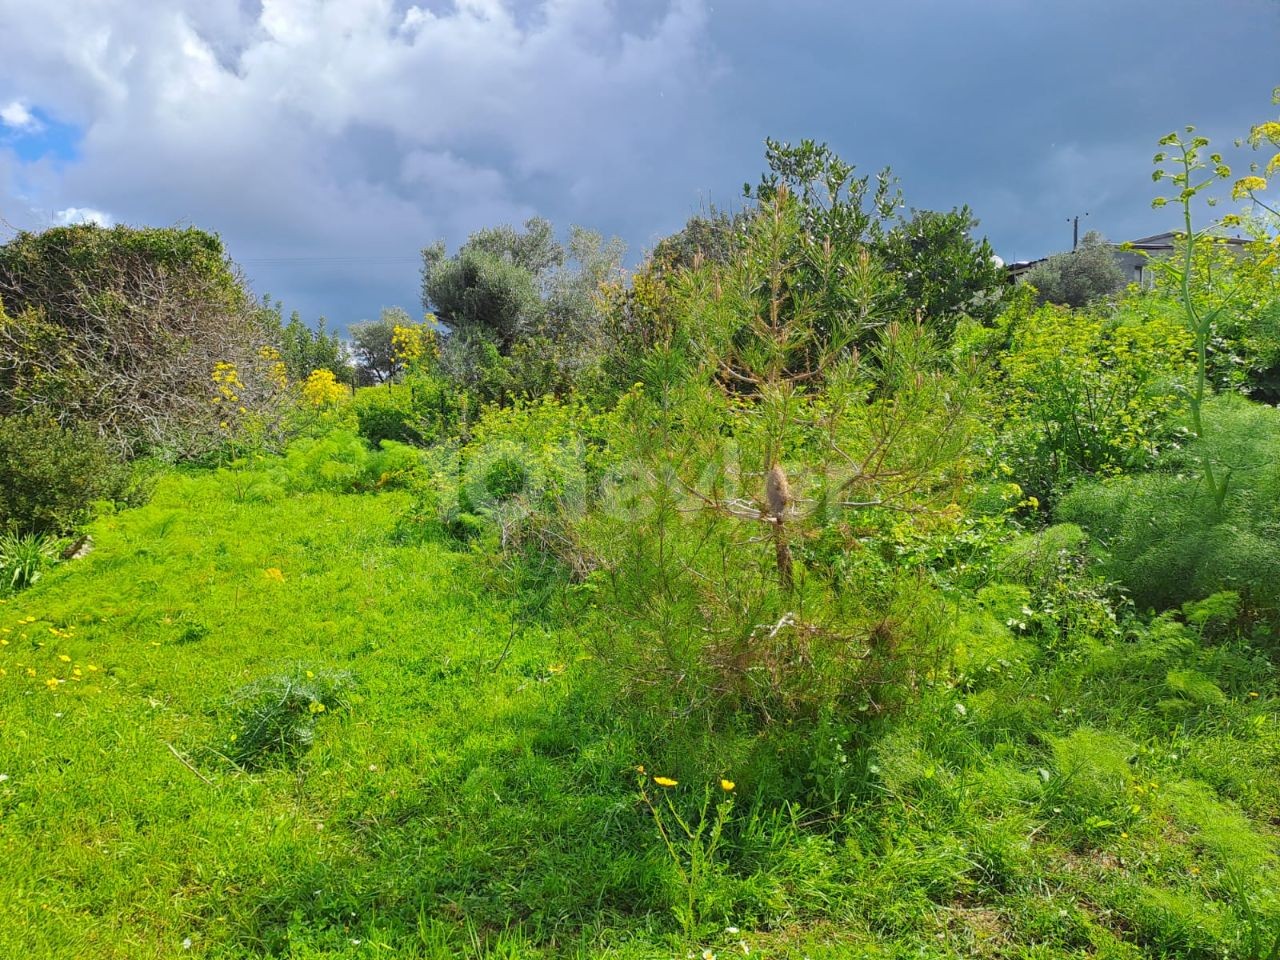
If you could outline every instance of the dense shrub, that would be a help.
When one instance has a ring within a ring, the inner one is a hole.
[[[0,531],[66,534],[80,525],[89,517],[94,501],[122,499],[130,488],[130,471],[95,433],[85,426],[65,428],[42,416],[29,415],[0,418]]]
[[[404,443],[427,444],[455,435],[466,427],[468,411],[468,399],[442,378],[416,373],[405,377],[403,381],[389,387],[367,388],[358,392],[352,405],[360,435],[373,444],[388,440]]]
[[[1124,477],[1082,487],[1063,500],[1058,515],[1085,528],[1101,541],[1106,551],[1105,570],[1129,589],[1139,607],[1164,610],[1226,590],[1237,591],[1246,608],[1267,619],[1280,615],[1280,411],[1229,394],[1212,400],[1205,407],[1206,436],[1161,458],[1159,472]],[[1213,464],[1219,476],[1230,477],[1221,503],[1205,483],[1199,468],[1204,461]]]
[[[1118,293],[1125,285],[1124,273],[1116,261],[1112,248],[1098,232],[1088,232],[1076,250],[1053,255],[1030,271],[1026,279],[1037,291],[1042,302],[1081,308],[1105,296]]]
[[[1179,319],[1168,312],[1135,311],[1124,305],[1102,315],[1049,306],[1027,312],[1014,308],[1001,319],[1007,345],[997,360],[1004,381],[998,403],[1003,415],[1001,434],[994,444],[996,456],[1011,468],[1013,478],[1026,492],[1050,504],[1059,489],[1083,477],[1103,476],[1150,467],[1162,450],[1178,440],[1181,430],[1177,414],[1185,407],[1184,388],[1191,376],[1190,337]]]
[[[86,225],[54,228],[38,234],[23,233],[0,247],[0,292],[7,315],[0,310],[0,415],[32,413],[55,418],[63,425],[88,423],[121,454],[151,452],[176,457],[200,455],[221,444],[247,421],[257,420],[285,388],[285,366],[264,328],[262,317],[217,236],[195,229],[140,229]]]
[[[282,460],[269,471],[282,488],[303,491],[325,490],[335,492],[353,492],[404,485],[422,462],[422,453],[416,448],[386,439],[375,449],[349,429],[336,428],[320,436],[299,438],[288,447]]]
[[[407,520],[412,526],[437,525],[460,539],[472,539],[490,532],[503,548],[550,553],[581,573],[592,564],[569,533],[570,523],[588,509],[605,457],[602,447],[603,417],[578,400],[560,400],[549,396],[536,401],[486,406],[471,428],[468,440],[458,445],[440,445],[426,454],[427,466],[412,478],[416,501]]]
[[[413,408],[413,399],[407,390],[382,387],[369,387],[357,393],[351,408],[356,418],[360,435],[370,442],[375,444],[387,439],[405,443],[420,442],[422,438],[415,426],[417,416]]]

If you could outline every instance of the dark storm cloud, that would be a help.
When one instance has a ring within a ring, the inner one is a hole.
[[[1166,219],[1150,210],[1149,160],[1159,135],[1191,121],[1225,144],[1263,115],[1280,72],[1280,5],[1273,0],[1168,0],[1164,3],[900,0],[894,3],[667,0],[417,0],[194,0],[157,6],[85,0],[56,5],[0,0],[0,117],[40,116],[76,140],[74,160],[54,165],[15,127],[0,129],[0,217],[24,227],[100,214],[132,223],[192,222],[221,232],[259,290],[284,298],[287,307],[347,323],[394,303],[417,306],[416,250],[439,236],[455,244],[478,226],[540,215],[620,234],[637,254],[708,202],[729,206],[760,172],[763,137],[825,139],[865,171],[892,164],[913,206],[971,205],[1005,258],[1038,256],[1069,242],[1068,215],[1089,211],[1088,225],[1119,239],[1166,228]]]

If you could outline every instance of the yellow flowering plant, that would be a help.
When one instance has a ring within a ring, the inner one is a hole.
[[[680,813],[674,800],[679,780],[665,776],[649,776],[642,764],[635,768],[639,798],[650,813],[660,838],[679,878],[682,898],[671,906],[687,937],[694,938],[702,918],[702,904],[710,893],[716,854],[722,843],[724,829],[733,809],[736,784],[730,779],[720,778],[718,797],[710,785],[706,786],[696,818],[687,818]],[[650,791],[650,783],[662,788],[656,795]]]
[[[1266,190],[1272,177],[1280,172],[1280,120],[1271,120],[1255,125],[1247,138],[1249,144],[1254,150],[1274,148],[1276,152],[1267,160],[1251,164],[1251,174],[1236,181],[1232,193],[1233,199],[1250,199],[1261,208],[1274,215],[1280,215],[1280,208],[1274,200],[1269,203],[1262,200],[1258,194]],[[1280,86],[1273,91],[1272,104],[1280,104]]]
[[[1180,206],[1183,226],[1179,256],[1161,262],[1160,269],[1177,284],[1185,327],[1192,336],[1195,361],[1194,381],[1187,392],[1192,434],[1198,439],[1205,438],[1204,403],[1211,392],[1208,377],[1208,352],[1217,332],[1218,320],[1242,291],[1243,283],[1238,277],[1210,307],[1204,304],[1197,290],[1195,267],[1198,249],[1214,242],[1216,231],[1225,224],[1239,224],[1240,216],[1230,215],[1197,230],[1194,223],[1194,202],[1204,194],[1207,205],[1213,206],[1217,199],[1205,193],[1218,184],[1231,178],[1232,172],[1219,152],[1206,153],[1210,141],[1188,125],[1182,133],[1172,132],[1158,141],[1161,149],[1154,158],[1153,182],[1169,181],[1173,189],[1172,196],[1155,198],[1151,205],[1158,209],[1172,202]],[[1232,479],[1232,467],[1216,463],[1210,456],[1202,456],[1198,465],[1211,498],[1215,514],[1221,515]],[[1250,198],[1270,211],[1255,195],[1267,185],[1264,179],[1255,175],[1237,181],[1232,196]],[[1280,146],[1280,124],[1267,123],[1255,127],[1249,138],[1255,149],[1265,141]],[[1280,87],[1272,98],[1280,103]],[[1274,160],[1266,169],[1275,172]]]
[[[434,330],[426,324],[415,324],[407,325],[397,324],[393,327],[391,340],[393,353],[396,360],[404,369],[412,371],[431,364],[439,357],[439,345],[438,338]]]
[[[340,384],[332,371],[328,369],[316,369],[311,372],[301,386],[301,395],[304,405],[316,410],[324,410],[332,407],[345,396],[345,388]]]

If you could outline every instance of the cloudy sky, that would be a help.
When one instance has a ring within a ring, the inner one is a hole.
[[[1005,260],[1035,257],[1070,244],[1069,216],[1088,212],[1084,225],[1121,240],[1166,229],[1168,217],[1150,210],[1150,157],[1161,134],[1190,122],[1224,145],[1273,112],[1269,93],[1280,80],[1280,0],[665,0],[0,0],[0,233],[86,219],[107,223],[193,224],[220,232],[259,293],[270,292],[311,320],[323,313],[340,326],[398,304],[417,312],[417,250],[438,237],[455,244],[477,227],[544,215],[563,228],[575,222],[624,238],[633,259],[707,203],[730,207],[761,170],[764,137],[824,139],[865,171],[891,164],[912,207],[946,208],[968,202]]]

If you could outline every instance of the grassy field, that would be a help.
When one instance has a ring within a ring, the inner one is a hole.
[[[95,550],[0,605],[0,957],[656,957],[717,956],[1269,957],[1280,930],[1280,733],[1273,665],[1246,650],[1184,644],[1176,635],[1082,640],[1050,652],[1014,634],[997,593],[973,626],[954,681],[929,692],[906,715],[796,751],[786,732],[717,734],[725,756],[661,723],[642,723],[609,699],[574,619],[495,588],[482,563],[451,544],[400,535],[401,493],[260,495],[248,474],[168,474],[149,505],[97,521]],[[724,843],[663,842],[636,785],[636,765],[679,778],[672,807],[696,818],[705,786],[725,813]],[[735,781],[733,807],[714,791],[723,777]],[[696,904],[685,930],[672,909]]]

